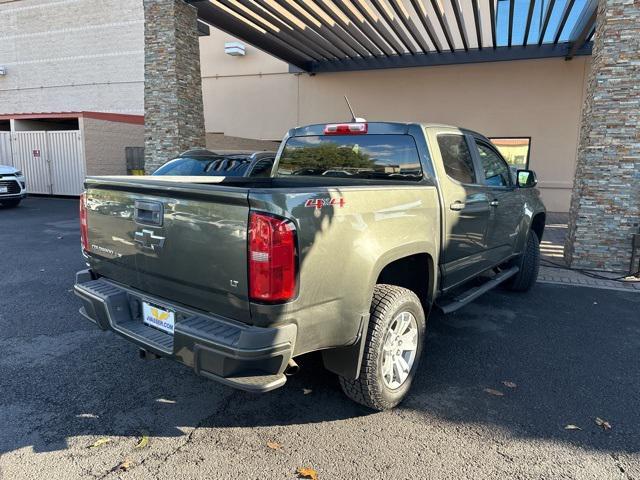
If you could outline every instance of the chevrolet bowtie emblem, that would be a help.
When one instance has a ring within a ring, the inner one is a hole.
[[[151,250],[156,252],[164,247],[165,237],[155,235],[154,231],[143,229],[144,230],[135,232],[134,239],[137,244],[142,248]]]

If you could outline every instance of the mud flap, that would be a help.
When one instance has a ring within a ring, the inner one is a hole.
[[[366,342],[369,319],[370,315],[367,313],[361,317],[359,331],[355,342],[348,346],[335,348],[322,351],[323,362],[326,369],[344,378],[354,380],[359,376],[364,349]]]

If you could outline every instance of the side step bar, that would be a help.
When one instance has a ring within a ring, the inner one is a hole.
[[[516,266],[515,266],[507,270],[502,271],[497,274],[491,279],[479,286],[474,287],[443,303],[437,303],[437,306],[446,314],[453,312],[463,307],[487,292],[515,275],[520,269]]]

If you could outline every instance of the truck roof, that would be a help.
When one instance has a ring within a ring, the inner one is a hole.
[[[313,135],[322,135],[326,125],[330,124],[353,123],[367,123],[369,127],[369,133],[380,134],[406,134],[410,126],[420,126],[426,128],[454,128],[484,138],[485,136],[475,131],[465,128],[457,126],[434,122],[402,122],[390,121],[386,122],[376,121],[354,122],[349,120],[343,121],[320,123],[296,127],[289,131],[290,136]]]

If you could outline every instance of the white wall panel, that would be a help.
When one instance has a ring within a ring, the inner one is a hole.
[[[13,165],[12,151],[11,146],[11,132],[0,132],[0,165]]]
[[[53,131],[47,132],[48,138],[48,150],[51,172],[52,193],[55,195],[80,195],[83,190],[83,184],[85,177],[85,162],[83,157],[82,138],[80,131]]]
[[[27,189],[29,193],[46,194],[51,194],[51,181],[50,168],[48,160],[47,141],[47,132],[41,132],[33,131],[31,132],[18,132],[12,134],[12,141],[14,166],[23,171],[27,180]]]

